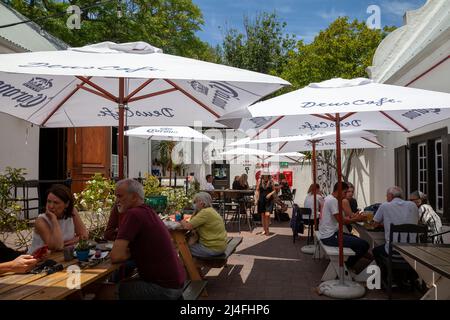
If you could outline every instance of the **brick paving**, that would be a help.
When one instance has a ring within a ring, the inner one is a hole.
[[[229,236],[243,236],[243,241],[234,254],[229,257],[227,267],[210,269],[206,274],[208,296],[200,299],[215,300],[263,300],[267,299],[274,300],[325,300],[330,298],[319,295],[315,292],[329,261],[313,259],[311,255],[303,254],[300,249],[306,244],[306,234],[298,239],[293,243],[291,230],[288,222],[272,222],[270,229],[272,236],[257,235],[263,229],[259,226],[251,232],[246,229],[240,233],[236,232],[237,226],[229,226]],[[382,290],[366,290],[366,295],[361,299],[387,299],[386,293]],[[413,292],[394,292],[393,299],[419,299],[421,295],[417,291]]]

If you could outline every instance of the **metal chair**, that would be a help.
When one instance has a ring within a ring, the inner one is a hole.
[[[387,268],[387,283],[384,284],[387,289],[389,299],[392,299],[392,292],[393,272],[397,270],[405,273],[409,272],[411,273],[415,272],[407,261],[405,261],[399,253],[393,249],[393,243],[424,243],[423,239],[427,239],[427,227],[423,225],[407,224],[396,225],[390,224],[389,247],[388,257],[382,257],[382,262]]]

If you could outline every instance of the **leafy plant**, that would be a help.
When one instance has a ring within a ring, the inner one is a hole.
[[[156,177],[147,173],[144,178],[143,184],[145,197],[160,195],[163,188],[159,186],[159,179]]]
[[[91,239],[102,238],[108,222],[111,209],[114,203],[115,199],[114,191],[115,185],[113,181],[104,177],[100,173],[96,173],[86,184],[85,189],[80,193],[74,194],[75,202],[75,207],[80,211],[80,215],[87,228],[89,231],[89,236]]]
[[[77,245],[75,249],[78,251],[85,251],[90,249],[90,246],[88,241],[86,240],[80,240]]]
[[[184,188],[177,188],[163,187],[159,186],[159,181],[157,177],[150,175],[146,174],[144,181],[144,189],[145,197],[158,196],[167,196],[167,202],[166,213],[173,213],[174,211],[181,210],[193,203],[192,202],[192,198],[196,191],[196,188],[190,188],[187,195]],[[199,188],[199,184],[197,187]]]
[[[14,245],[19,249],[23,248],[28,249],[28,246],[31,240],[32,230],[27,220],[22,217],[21,218],[22,206],[16,202],[20,199],[12,199],[12,193],[15,186],[16,185],[25,181],[24,175],[26,175],[26,170],[23,168],[16,168],[6,167],[5,172],[6,173],[0,174],[0,228],[2,241],[6,241],[9,237],[14,236],[15,241]]]

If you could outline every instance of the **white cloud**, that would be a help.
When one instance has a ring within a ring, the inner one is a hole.
[[[347,16],[347,14],[343,11],[338,11],[334,8],[330,10],[332,11],[322,11],[318,12],[318,15],[323,19],[329,21],[333,21],[339,17]]]
[[[382,14],[385,13],[394,15],[399,16],[403,16],[406,12],[407,11],[414,9],[417,7],[414,3],[406,1],[385,1],[381,3],[382,10]]]

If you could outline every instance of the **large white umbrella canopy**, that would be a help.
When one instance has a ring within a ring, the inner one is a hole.
[[[189,127],[185,126],[178,126],[174,127],[166,126],[144,126],[125,131],[125,135],[130,136],[149,139],[153,140],[174,141],[196,141],[213,142],[213,140],[207,136]]]
[[[376,83],[371,80],[363,78],[349,80],[337,78],[319,83],[314,83],[304,88],[252,105],[246,110],[237,110],[221,117],[218,122],[233,128],[248,132],[252,130],[258,132],[269,130],[276,130],[279,136],[298,135],[331,130],[335,129],[335,121],[322,115],[341,113],[346,117],[339,122],[342,130],[375,130],[398,131],[412,131],[428,124],[450,117],[450,94],[412,88]],[[323,117],[313,116],[317,114]]]
[[[369,79],[361,78],[349,80],[338,78],[318,83],[313,83],[304,88],[252,105],[248,109],[252,117],[278,117],[262,129],[266,129],[282,117],[291,116],[301,116],[314,115],[318,122],[325,120],[336,128],[336,142],[340,141],[340,131],[342,126],[353,117],[362,116],[366,117],[361,122],[359,129],[387,130],[380,124],[384,121],[394,123],[398,130],[411,131],[418,128],[450,117],[450,94],[376,83]],[[340,287],[344,283],[343,255],[343,236],[342,221],[339,219],[339,245]],[[338,182],[341,182],[341,148],[340,143],[336,143],[337,151],[337,160]],[[339,186],[338,199],[342,193],[341,186]],[[339,200],[339,211],[342,212],[342,204]]]
[[[259,163],[277,162],[281,162],[298,163],[304,155],[297,152],[275,153],[261,149],[247,148],[233,148],[222,152],[217,156],[209,158],[209,162],[220,161],[227,161],[233,164],[246,164],[253,165]]]
[[[232,143],[228,146],[252,146],[257,145],[259,146],[264,145],[264,149],[272,151],[286,152],[305,151],[312,151],[313,143],[315,144],[315,150],[332,150],[336,149],[336,140],[334,131],[330,131],[326,132],[323,132],[311,134],[306,134],[294,136],[277,137],[269,138],[260,138],[258,137],[254,139],[249,138],[245,138]],[[341,137],[340,141],[342,149],[356,149],[379,148],[384,147],[377,139],[375,134],[367,131],[359,131],[349,130],[341,132]]]
[[[194,121],[204,126],[217,126],[216,119],[225,113],[239,109],[256,101],[289,83],[277,77],[197,60],[164,54],[162,50],[143,42],[119,44],[106,42],[88,46],[59,51],[4,54],[0,55],[0,111],[44,127],[119,126],[119,175],[123,176],[123,127],[142,125],[194,125]]]

